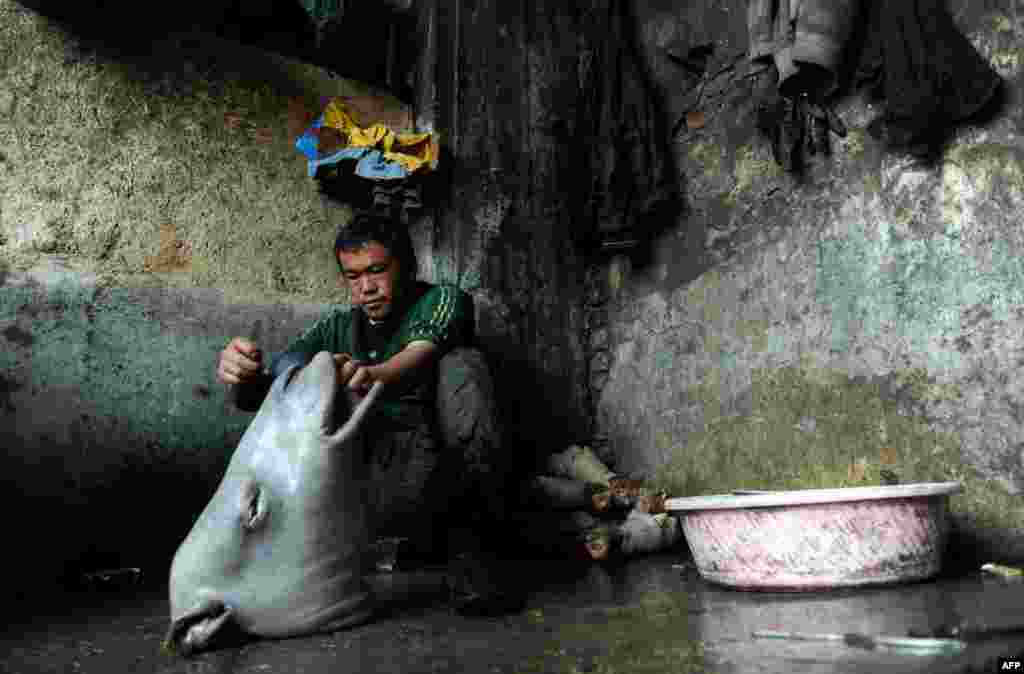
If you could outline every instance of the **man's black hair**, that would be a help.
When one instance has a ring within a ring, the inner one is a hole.
[[[340,271],[344,271],[338,258],[338,251],[357,251],[373,241],[383,245],[399,262],[403,281],[413,281],[417,273],[417,259],[407,227],[395,219],[371,213],[358,212],[350,222],[340,228],[334,245],[335,257],[338,262]]]

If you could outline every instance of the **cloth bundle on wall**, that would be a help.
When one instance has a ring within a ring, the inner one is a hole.
[[[894,149],[937,138],[954,123],[966,119],[984,107],[998,88],[999,77],[955,26],[941,0],[748,0],[749,57],[753,65],[761,67],[755,87],[759,129],[771,139],[774,159],[788,171],[799,172],[803,162],[803,152],[828,154],[828,132],[844,136],[847,129],[828,102],[838,90],[843,58],[858,21],[871,18],[857,80],[872,83],[887,102],[886,111],[869,129]]]
[[[380,123],[361,127],[350,110],[339,100],[332,98],[321,115],[296,141],[295,145],[308,159],[308,174],[317,180],[322,191],[340,200],[349,202],[358,208],[395,215],[405,224],[422,208],[424,177],[437,168],[440,150],[435,133],[399,133]]]
[[[951,126],[976,114],[993,98],[1001,82],[1000,76],[956,27],[942,0],[901,0],[889,3],[873,0],[869,9],[869,30],[857,76],[859,82],[871,85],[875,94],[886,101],[885,112],[868,126],[868,131],[892,148],[906,149],[916,153],[927,152],[932,141],[941,137]]]

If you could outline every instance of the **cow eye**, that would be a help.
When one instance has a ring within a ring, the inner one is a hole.
[[[262,487],[254,482],[249,482],[243,489],[241,516],[243,528],[251,532],[262,526],[268,515],[268,505],[266,492]]]

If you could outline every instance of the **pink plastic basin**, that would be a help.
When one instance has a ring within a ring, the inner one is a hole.
[[[948,497],[962,489],[960,482],[918,483],[893,486],[800,490],[667,499],[665,507],[679,519],[700,574],[708,581],[740,589],[797,591],[914,581],[931,577],[939,572],[948,529],[947,517]]]

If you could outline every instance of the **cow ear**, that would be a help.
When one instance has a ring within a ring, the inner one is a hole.
[[[266,490],[254,481],[250,481],[243,487],[242,494],[241,511],[240,515],[243,528],[247,531],[254,531],[260,528],[265,522],[269,514],[269,507]]]
[[[360,401],[355,405],[351,414],[344,424],[332,435],[327,437],[327,443],[330,448],[335,449],[345,444],[356,432],[378,397],[384,384],[378,380]]]

